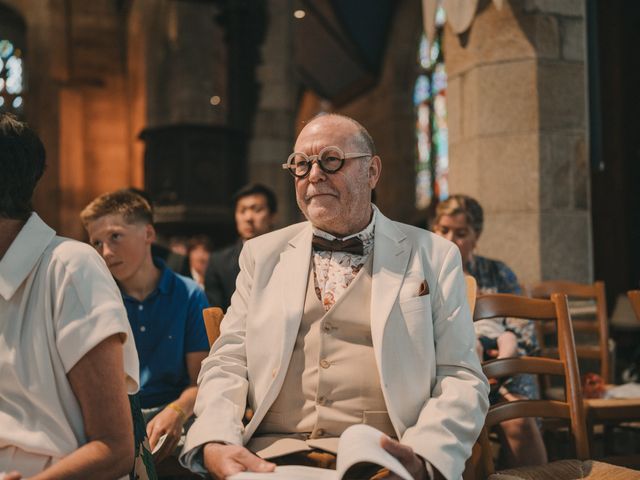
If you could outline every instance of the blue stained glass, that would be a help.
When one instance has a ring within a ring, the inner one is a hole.
[[[447,76],[445,67],[444,63],[438,63],[434,70],[433,79],[434,89],[435,93],[439,92],[446,89],[447,85]]]
[[[429,64],[431,65],[437,61],[440,53],[440,40],[441,39],[437,38],[436,39],[431,47],[430,52],[430,60]]]
[[[12,43],[10,41],[6,40],[0,40],[0,58],[5,59],[9,58],[13,53],[14,51],[14,47]]]
[[[436,15],[436,37],[430,44],[424,35],[420,39],[418,58],[418,65],[420,72],[416,80],[413,96],[416,118],[416,192],[416,208],[426,208],[434,198],[444,201],[449,195],[448,172],[449,174],[447,108],[446,103],[447,75],[442,50],[443,27],[446,19],[444,10],[439,0]]]
[[[7,93],[12,94],[17,94],[21,93],[22,89],[21,84],[21,80],[22,80],[20,76],[14,76],[7,77],[6,84],[6,89]]]
[[[447,165],[438,165],[444,169],[448,168],[448,130],[444,129],[438,131],[438,158],[447,158]]]
[[[19,57],[11,56],[6,62],[7,72],[6,87],[8,94],[20,94],[22,91],[22,61]]]
[[[22,61],[19,57],[13,56],[6,60],[6,66],[8,71],[15,74],[21,74],[22,72]]]
[[[414,91],[414,105],[418,105],[427,100],[430,96],[430,85],[428,77],[425,75],[420,75],[417,79],[415,84]]]
[[[11,41],[4,39],[0,41],[0,105],[3,111],[12,111],[19,114],[24,108],[24,99],[23,95],[24,85],[23,60],[21,57],[21,50],[15,47]]]
[[[444,8],[440,5],[437,9],[436,13],[435,22],[436,27],[440,27],[444,25],[446,21],[446,14]]]
[[[424,132],[420,131],[417,135],[418,139],[418,144],[419,164],[428,164],[430,159],[431,149],[431,143],[429,138]]]
[[[446,200],[449,196],[448,176],[441,176],[443,177],[439,177],[436,181],[438,189],[438,197],[440,201]]]
[[[423,34],[420,41],[419,48],[419,55],[418,62],[423,68],[427,68],[431,65],[431,61],[429,55],[429,43],[425,35]]]

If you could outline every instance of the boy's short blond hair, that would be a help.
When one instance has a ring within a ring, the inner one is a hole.
[[[153,212],[150,204],[144,197],[127,189],[123,189],[101,195],[96,198],[85,207],[80,214],[80,218],[82,223],[85,228],[92,222],[97,220],[105,216],[115,214],[120,214],[127,223],[131,224],[136,223],[149,224],[153,225]]]

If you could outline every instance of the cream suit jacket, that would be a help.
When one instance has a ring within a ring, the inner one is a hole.
[[[392,221],[377,212],[373,260],[371,302],[371,330],[375,357],[388,413],[399,439],[432,464],[448,479],[458,479],[483,424],[488,405],[488,383],[482,372],[475,349],[475,336],[467,300],[459,250],[453,243],[420,229]],[[230,307],[221,326],[221,334],[201,368],[195,411],[197,418],[188,433],[180,461],[193,470],[203,472],[199,447],[212,440],[240,445],[247,443],[278,394],[286,374],[303,311],[311,254],[312,229],[307,221],[259,237],[246,242],[239,260],[241,269]],[[251,421],[243,428],[242,419],[246,405],[255,410]],[[429,285],[429,294],[418,296],[423,280]]]

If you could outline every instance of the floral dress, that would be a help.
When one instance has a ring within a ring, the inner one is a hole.
[[[515,273],[503,262],[476,255],[475,254],[467,266],[467,272],[475,278],[478,288],[478,294],[500,293],[521,294],[521,289]],[[512,331],[518,339],[518,351],[520,355],[532,356],[537,354],[539,350],[534,323],[530,320],[507,318],[503,320],[506,329]],[[513,376],[503,386],[509,393],[521,395],[529,399],[539,398],[539,391],[535,376],[527,374]],[[493,404],[497,399],[491,398]]]

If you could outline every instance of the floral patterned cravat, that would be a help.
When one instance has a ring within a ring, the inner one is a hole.
[[[375,221],[377,213],[377,207],[373,206],[372,220],[364,230],[339,240],[347,240],[356,237],[362,241],[363,247],[363,255],[339,251],[319,250],[313,249],[314,282],[316,294],[321,301],[325,310],[328,311],[336,302],[348,287],[351,282],[357,275],[366,262],[373,250]],[[314,236],[320,237],[333,242],[338,238],[314,227],[313,232]]]

